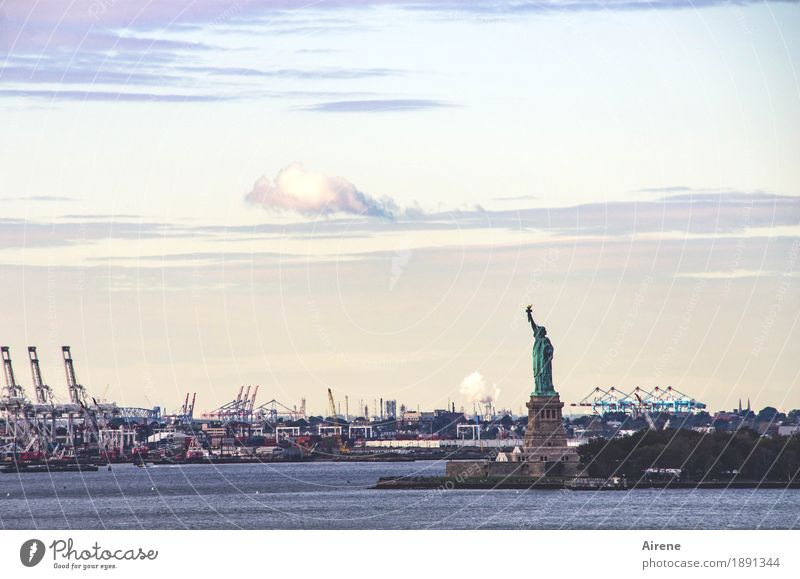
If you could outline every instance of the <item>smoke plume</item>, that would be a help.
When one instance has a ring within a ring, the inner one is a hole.
[[[360,191],[349,181],[341,177],[331,177],[307,171],[300,163],[293,163],[280,170],[274,180],[264,176],[256,181],[253,188],[246,197],[247,201],[270,210],[291,211],[306,215],[324,215],[339,213],[387,218],[392,219],[397,212],[397,206],[392,199],[388,197],[378,200]]]
[[[470,402],[477,402],[485,404],[495,402],[501,392],[494,383],[490,388],[483,375],[475,371],[462,380],[459,390],[461,394],[467,397]]]

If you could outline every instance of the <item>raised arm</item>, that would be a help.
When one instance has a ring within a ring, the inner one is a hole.
[[[527,317],[529,322],[530,322],[534,335],[536,335],[537,330],[537,326],[534,321],[532,315],[532,305],[529,305],[526,309]]]

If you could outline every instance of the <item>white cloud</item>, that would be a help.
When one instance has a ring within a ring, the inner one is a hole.
[[[783,276],[795,277],[798,275],[793,272],[791,273],[763,270],[756,270],[737,269],[730,271],[714,271],[700,272],[678,273],[673,277],[682,278],[712,280],[730,280],[735,279]]]
[[[306,215],[324,215],[339,213],[390,218],[394,217],[397,207],[393,200],[387,197],[378,200],[360,191],[349,181],[341,177],[332,177],[307,171],[300,163],[293,163],[280,170],[274,180],[264,176],[256,181],[253,188],[246,197],[247,202],[259,205],[266,209],[281,211],[291,211]]]

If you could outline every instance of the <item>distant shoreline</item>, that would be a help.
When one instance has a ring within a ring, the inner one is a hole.
[[[775,490],[800,489],[800,481],[783,482],[779,481],[642,481],[628,483],[624,481],[583,482],[579,479],[527,479],[518,478],[474,479],[460,480],[456,478],[440,477],[416,477],[409,479],[381,477],[372,489],[387,490],[538,490],[612,491],[663,489],[688,489],[692,490],[715,489],[770,489]]]
[[[82,460],[33,461],[25,462],[0,462],[0,473],[27,474],[65,472],[91,472],[105,469],[122,468],[129,466],[149,468],[167,466],[182,466],[209,465],[213,466],[251,464],[286,464],[309,463],[380,463],[395,462],[399,463],[414,462],[421,460],[441,460],[437,458],[397,456],[338,456],[334,457],[322,457],[293,460],[283,459],[273,459],[254,457],[233,457],[229,458],[174,460],[164,459],[153,461],[136,459],[122,461]]]

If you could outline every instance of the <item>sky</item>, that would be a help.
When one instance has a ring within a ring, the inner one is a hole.
[[[577,403],[597,388],[673,387],[719,410],[750,399],[754,407],[800,408],[798,261],[800,257],[800,5],[796,2],[615,0],[471,1],[164,1],[141,4],[112,0],[0,1],[0,341],[12,348],[18,380],[30,389],[24,347],[38,345],[45,378],[63,400],[67,398],[59,346],[71,345],[79,379],[95,397],[130,406],[178,408],[187,392],[197,392],[197,407],[208,411],[235,397],[240,385],[260,385],[259,403],[273,399],[323,414],[327,388],[356,415],[358,406],[392,398],[411,408],[473,407],[475,399],[491,392],[495,406],[520,413],[531,388],[531,334],[523,310],[528,303],[554,343],[554,383],[566,404]],[[484,377],[483,395],[461,384],[476,371]]]

